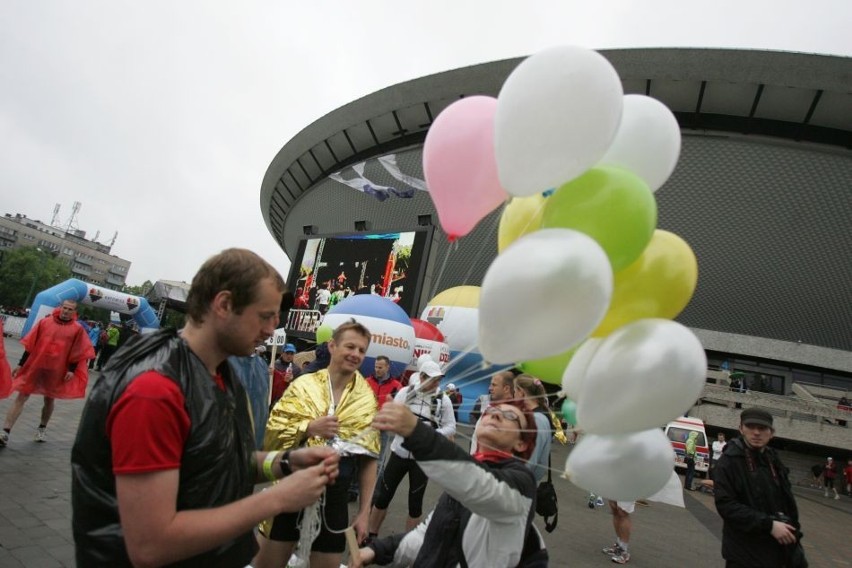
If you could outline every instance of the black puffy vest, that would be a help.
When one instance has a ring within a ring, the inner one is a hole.
[[[217,387],[202,362],[170,328],[143,336],[125,346],[111,360],[107,371],[93,387],[85,406],[72,452],[72,487],[73,529],[78,567],[111,566],[131,566],[124,542],[118,511],[110,443],[104,428],[110,410],[132,380],[144,372],[154,370],[174,381],[185,396],[185,406],[190,419],[190,430],[183,450],[176,507],[177,511],[218,507],[251,495],[254,483],[254,439],[246,393],[225,362],[220,368],[226,384],[225,393]],[[253,532],[249,532],[210,551],[177,563],[172,566],[243,567],[249,564],[257,549]]]

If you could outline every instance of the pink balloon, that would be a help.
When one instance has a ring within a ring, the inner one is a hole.
[[[451,240],[468,234],[480,220],[506,200],[508,196],[499,183],[494,147],[494,118],[497,106],[497,98],[483,96],[472,96],[460,100],[447,107],[434,121],[426,137],[423,152],[423,167],[428,190],[438,213],[440,224]]]

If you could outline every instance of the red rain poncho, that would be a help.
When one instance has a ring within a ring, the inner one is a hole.
[[[4,342],[3,320],[0,318],[0,399],[8,397],[12,390],[12,379],[10,366],[6,357]]]
[[[21,341],[30,356],[13,380],[13,389],[25,394],[36,394],[63,399],[84,398],[88,380],[88,360],[95,356],[92,344],[82,326],[77,323],[75,318],[66,322],[59,318],[60,309],[56,308],[51,315],[40,320]],[[72,380],[64,381],[69,366],[73,363],[77,363]]]

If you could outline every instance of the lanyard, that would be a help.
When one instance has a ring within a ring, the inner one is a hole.
[[[337,402],[335,401],[333,388],[331,383],[330,374],[327,377],[327,383],[329,391],[329,398],[330,402],[328,411],[327,416],[335,415],[336,410]]]

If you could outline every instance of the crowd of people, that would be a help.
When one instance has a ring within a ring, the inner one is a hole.
[[[491,375],[487,394],[476,401],[469,449],[456,437],[462,394],[452,382],[443,386],[444,370],[425,356],[414,374],[402,380],[391,376],[389,358],[376,356],[373,374],[365,378],[360,372],[372,335],[355,319],[340,325],[304,368],[295,361],[296,347],[288,342],[272,364],[270,397],[255,406],[231,358],[255,358],[261,378],[269,366],[258,346],[276,330],[285,283],[274,267],[250,251],[230,248],[206,261],[194,277],[187,301],[188,320],[183,330],[162,329],[129,341],[116,326],[77,325],[76,303],[67,299],[23,338],[25,352],[11,375],[17,396],[7,415],[0,446],[7,445],[12,428],[32,393],[45,398],[36,438],[43,442],[55,399],[85,397],[90,366],[104,371],[89,391],[72,451],[73,530],[78,566],[181,565],[280,568],[296,553],[315,567],[339,567],[347,544],[346,530],[351,526],[358,548],[350,550],[350,566],[391,563],[424,566],[547,566],[549,553],[534,521],[554,442],[568,443],[560,418],[550,409],[547,390],[538,378],[510,369]],[[799,541],[802,535],[787,469],[769,443],[774,434],[772,415],[753,407],[740,413],[740,438],[714,441],[711,467],[716,507],[724,522],[722,553],[728,566],[806,566]],[[629,563],[634,502],[609,500],[616,542],[602,549],[614,563]],[[829,457],[820,473],[826,493],[852,490],[852,458],[844,471]],[[408,515],[404,526],[382,531],[388,509],[403,478],[408,477]],[[424,512],[424,493],[431,482],[443,492],[433,509]],[[353,488],[359,501],[354,518],[348,518]]]

